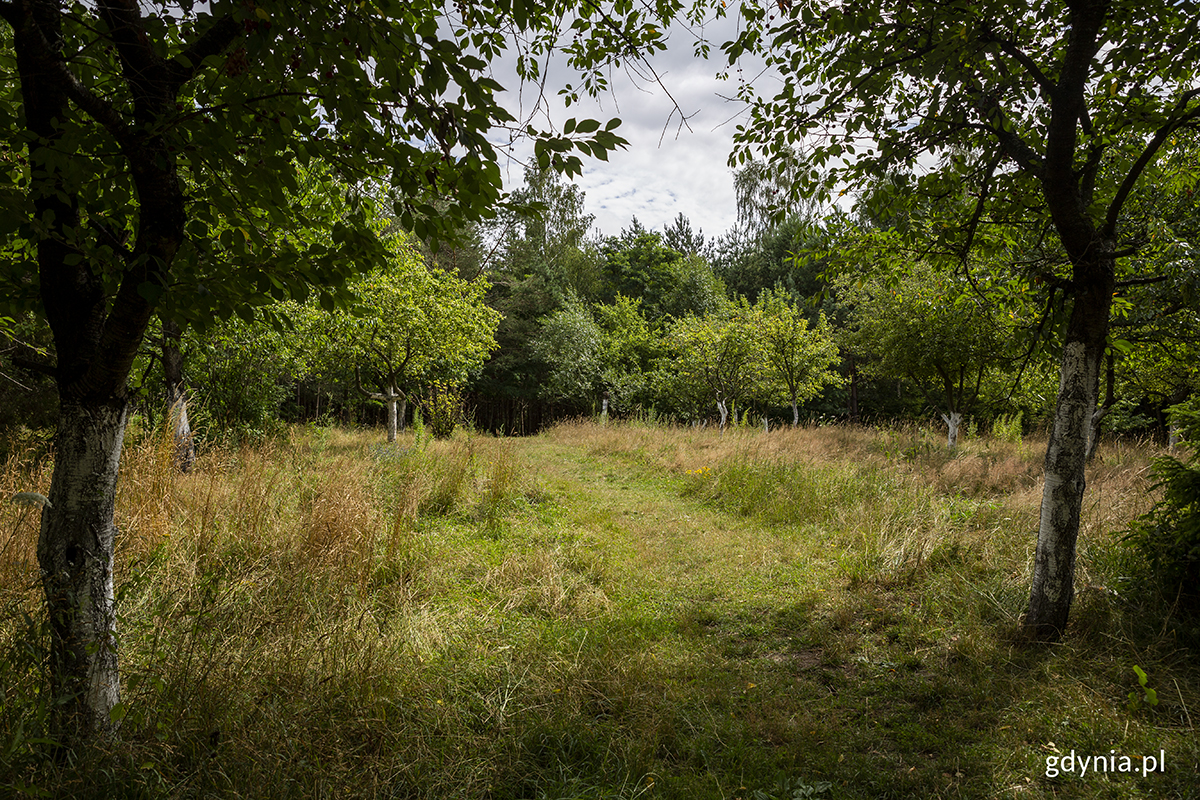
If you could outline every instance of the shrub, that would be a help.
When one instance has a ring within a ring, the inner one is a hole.
[[[461,419],[463,406],[460,390],[451,384],[439,381],[432,384],[425,405],[427,413],[427,424],[430,432],[436,439],[448,439]]]
[[[1200,598],[1200,451],[1194,449],[1186,462],[1170,456],[1157,459],[1153,467],[1154,488],[1163,492],[1162,498],[1150,511],[1132,523],[1124,540],[1149,564],[1154,575],[1168,592],[1195,601]],[[1172,410],[1173,417],[1189,442],[1200,441],[1200,400],[1194,398]]]

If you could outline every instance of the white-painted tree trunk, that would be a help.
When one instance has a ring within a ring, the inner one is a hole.
[[[1170,450],[1177,450],[1183,441],[1183,434],[1182,429],[1177,422],[1171,421],[1168,425],[1168,446]]]
[[[1085,469],[1091,422],[1097,399],[1099,370],[1103,353],[1103,342],[1091,352],[1083,341],[1068,341],[1063,350],[1059,395],[1045,462],[1043,498],[1029,609],[1026,616],[1026,627],[1040,639],[1052,639],[1060,637],[1066,625],[1073,596],[1073,583],[1075,560],[1085,482]]]
[[[407,406],[407,396],[399,392],[395,387],[391,387],[388,394],[375,395],[376,399],[383,400],[386,404],[387,442],[396,442],[398,432],[404,431]]]
[[[54,730],[72,740],[114,730],[111,713],[120,696],[112,566],[116,528],[113,519],[118,468],[127,418],[126,403],[116,400],[94,405],[64,400],[61,406],[54,455],[55,463],[49,496],[50,506],[43,510],[38,555],[52,632],[49,669]]]
[[[955,411],[948,414],[942,413],[941,417],[948,427],[948,447],[952,450],[956,448],[959,431],[962,419],[962,413]]]
[[[724,400],[719,399],[716,401],[716,405],[720,419],[720,433],[723,435],[727,422],[728,416],[728,410]]]
[[[188,416],[186,392],[179,386],[169,399],[168,423],[172,426],[175,452],[174,458],[176,467],[183,473],[188,473],[195,462],[195,446]]]
[[[798,427],[799,422],[799,418],[798,403],[793,399],[791,406],[793,411],[793,428]]]

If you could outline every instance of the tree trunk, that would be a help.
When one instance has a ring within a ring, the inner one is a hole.
[[[724,400],[718,399],[716,402],[717,409],[719,413],[720,421],[720,433],[723,435],[728,417],[728,410]]]
[[[791,404],[793,412],[793,428],[798,428],[799,420],[798,404],[794,396]]]
[[[1106,355],[1106,385],[1105,398],[1103,404],[1097,407],[1091,418],[1089,441],[1086,458],[1088,465],[1093,462],[1098,450],[1098,445],[1101,437],[1103,420],[1115,403],[1115,368],[1113,351],[1109,349]]]
[[[115,485],[127,418],[126,404],[120,400],[90,404],[63,399],[55,445],[54,468],[48,506],[43,511],[38,554],[52,635],[49,671],[52,706],[52,731],[69,742],[116,729],[110,713],[121,695],[118,674],[113,575]]]
[[[1171,420],[1168,424],[1168,448],[1172,451],[1178,450],[1184,439],[1182,429],[1177,421]]]
[[[962,414],[956,411],[952,411],[947,414],[942,414],[941,417],[948,427],[948,448],[952,450],[956,448],[957,444],[957,440],[962,418]]]
[[[1037,640],[1052,641],[1060,638],[1066,626],[1073,597],[1074,568],[1085,483],[1085,471],[1091,420],[1097,404],[1101,366],[1104,358],[1114,277],[1112,249],[1097,241],[1097,249],[1104,251],[1092,264],[1076,264],[1077,287],[1062,354],[1060,388],[1045,462],[1043,498],[1030,601],[1024,624],[1025,632]]]
[[[387,441],[391,443],[395,442],[397,438],[397,402],[398,398],[393,388],[385,397],[386,407]]]
[[[850,383],[848,403],[848,415],[850,423],[858,423],[860,420],[860,414],[858,396],[858,375],[856,363],[853,357],[849,358],[849,373]]]
[[[183,357],[180,345],[181,333],[179,325],[175,322],[164,320],[162,324],[162,357],[166,389],[168,413],[167,417],[168,423],[173,426],[174,458],[176,467],[183,473],[189,472],[195,461],[195,449],[187,409],[187,397],[183,381]]]

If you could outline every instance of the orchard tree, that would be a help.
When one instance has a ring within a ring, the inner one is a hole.
[[[756,328],[751,307],[743,300],[726,303],[720,310],[703,317],[690,315],[674,321],[666,335],[667,354],[660,362],[658,369],[660,390],[686,403],[701,407],[710,403],[717,407],[721,432],[726,428],[731,404],[760,396],[764,385],[765,362],[760,333]]]
[[[362,214],[335,223],[327,240],[309,247],[284,243],[274,253],[278,274],[244,267],[246,254],[266,246],[265,226],[292,224],[286,191],[297,192],[299,169],[315,158],[331,165],[350,181],[383,178],[400,191],[392,212],[423,241],[488,212],[501,201],[502,178],[490,132],[500,125],[533,139],[538,165],[578,174],[581,154],[601,156],[624,142],[612,130],[617,123],[568,120],[561,134],[519,125],[498,101],[499,84],[487,75],[489,62],[516,46],[521,77],[540,76],[548,54],[560,48],[583,80],[566,98],[605,88],[605,64],[660,50],[666,20],[679,9],[675,2],[580,6],[548,0],[490,1],[449,6],[441,2],[293,3],[280,0],[216,0],[211,3],[117,0],[69,4],[59,0],[0,0],[0,14],[13,43],[0,49],[3,142],[20,142],[21,151],[5,150],[0,167],[0,232],[7,240],[3,298],[43,313],[54,335],[54,360],[41,366],[56,379],[60,400],[55,467],[38,546],[51,630],[50,676],[54,733],[69,742],[111,730],[120,716],[113,583],[113,504],[127,410],[127,379],[153,315],[168,303],[184,317],[229,316],[282,296],[302,300],[317,286],[324,306],[335,307],[347,277],[385,257]],[[218,225],[224,228],[208,251],[204,239]],[[195,283],[176,279],[203,272],[211,278]]]
[[[993,221],[1047,224],[1062,245],[1069,267],[1054,287],[1071,303],[1061,349],[1060,388],[1047,451],[1041,517],[1025,631],[1037,640],[1061,637],[1069,617],[1090,428],[1108,336],[1111,303],[1123,280],[1148,277],[1125,274],[1124,262],[1140,244],[1125,205],[1167,142],[1200,119],[1200,84],[1196,75],[1200,21],[1189,3],[1076,0],[1031,4],[978,0],[879,2],[796,0],[792,2],[740,3],[744,24],[737,39],[722,45],[731,62],[753,53],[782,77],[774,96],[759,95],[749,82],[739,88],[750,105],[749,120],[738,129],[735,163],[744,163],[756,149],[770,155],[794,148],[811,170],[797,173],[796,194],[817,196],[832,187],[858,185],[873,176],[923,165],[920,177],[902,190],[909,196],[950,197],[956,210],[965,186],[975,197],[971,213],[947,220],[939,237],[965,255],[971,248],[976,232]]]
[[[368,397],[386,404],[387,442],[394,442],[405,417],[407,403],[412,393],[435,382],[459,387],[496,346],[495,331],[501,315],[483,302],[489,284],[481,277],[471,282],[436,268],[428,269],[416,248],[403,240],[392,243],[390,256],[383,265],[350,283],[347,289],[354,298],[352,308],[327,314],[309,307],[309,314],[318,314],[317,322],[304,327],[317,334],[309,340],[354,365],[356,389]],[[363,373],[375,391],[363,387]]]
[[[878,275],[865,278],[847,273],[837,281],[835,289],[841,302],[850,309],[847,338],[853,351],[867,355],[867,370],[883,376],[908,379],[938,412],[948,429],[948,448],[956,448],[961,419],[973,408],[991,373],[1008,367],[1012,360],[1006,354],[1013,336],[1007,313],[995,313],[963,277],[942,273],[926,263],[917,263],[892,282]]]
[[[793,413],[793,428],[799,424],[799,403],[817,396],[825,387],[840,382],[840,377],[833,368],[841,361],[838,347],[831,334],[824,316],[820,314],[816,326],[810,329],[806,318],[795,305],[789,293],[781,289],[762,292],[753,310],[753,324],[759,332],[767,376],[776,386],[775,393],[790,402]]]

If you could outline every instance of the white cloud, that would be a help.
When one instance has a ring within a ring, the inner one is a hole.
[[[682,213],[710,239],[730,229],[737,219],[732,170],[727,166],[736,121],[731,121],[740,107],[720,97],[735,92],[734,84],[715,77],[724,61],[716,46],[711,61],[694,58],[693,37],[685,32],[676,32],[667,51],[655,55],[651,63],[660,80],[648,79],[646,69],[615,71],[610,78],[610,94],[566,109],[551,93],[551,120],[559,126],[569,117],[606,120],[615,116],[623,120],[616,132],[631,142],[628,148],[611,153],[607,162],[585,157],[583,174],[574,180],[586,194],[586,210],[595,216],[595,227],[606,235],[616,235],[635,215],[647,228],[662,229]],[[573,82],[565,67],[553,65],[547,70],[547,88]],[[512,162],[504,167],[508,189],[518,188],[523,180],[521,165]],[[520,119],[528,116],[530,91],[522,98],[510,91],[511,109]],[[504,86],[517,86],[516,78],[506,79],[500,66],[495,75]],[[528,159],[532,148],[525,145],[517,149],[518,158]],[[726,38],[710,29],[709,37],[718,44]],[[680,125],[680,111],[687,116],[686,125]]]

